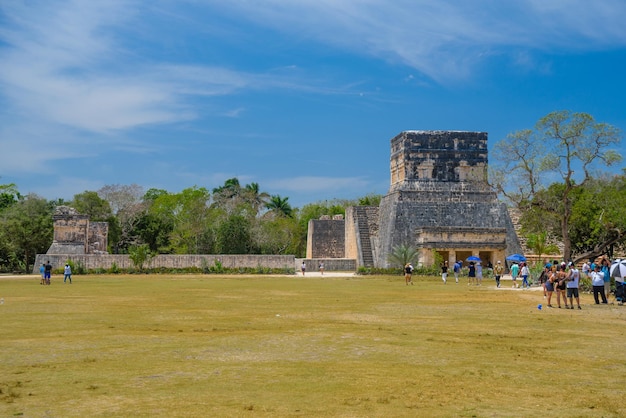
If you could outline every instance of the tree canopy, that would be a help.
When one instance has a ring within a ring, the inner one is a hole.
[[[576,215],[574,211],[577,197],[599,173],[622,160],[621,155],[613,149],[621,140],[621,132],[616,128],[606,123],[598,122],[589,114],[566,111],[551,112],[539,120],[533,129],[528,129],[512,133],[495,145],[491,160],[496,162],[490,166],[490,180],[495,189],[522,211],[522,221],[528,232],[533,233],[549,230],[553,231],[563,243],[563,255],[566,260],[572,258],[572,217]],[[600,248],[605,248],[612,239],[598,244]],[[552,227],[554,222],[558,222],[558,229]],[[621,231],[619,240],[624,237]]]

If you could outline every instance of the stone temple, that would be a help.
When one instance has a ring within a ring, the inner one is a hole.
[[[89,216],[80,214],[73,208],[66,206],[58,206],[53,216],[54,226],[54,230],[53,241],[46,254],[64,254],[69,255],[92,254],[106,254],[108,242],[108,222],[90,222]]]
[[[360,206],[347,208],[345,219],[310,220],[307,245],[307,258],[335,258],[341,253],[344,258],[357,259],[357,266],[374,267],[389,267],[388,256],[397,245],[408,245],[419,250],[419,264],[430,265],[436,260],[436,253],[451,264],[457,260],[465,260],[470,256],[478,256],[484,265],[505,259],[506,255],[521,252],[521,248],[507,209],[487,183],[488,152],[487,147],[487,133],[462,131],[404,131],[391,139],[390,188],[378,207]]]

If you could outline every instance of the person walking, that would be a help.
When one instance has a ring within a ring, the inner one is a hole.
[[[322,276],[324,275],[324,263],[322,260],[319,264],[319,270]]]
[[[45,275],[45,264],[42,264],[39,270],[41,276],[40,285],[44,285],[46,284]]]
[[[527,263],[523,262],[522,265],[521,271],[521,275],[523,279],[522,283],[522,287],[523,289],[531,287],[530,286],[528,280],[530,273]]]
[[[410,284],[413,285],[412,279],[413,267],[411,263],[407,263],[404,268],[405,278],[405,282],[407,286],[410,282]]]
[[[570,309],[574,309],[573,300],[575,297],[577,304],[579,311],[581,308],[579,298],[579,287],[580,273],[576,266],[570,263],[567,279],[567,296],[569,300],[570,304],[569,303]]]
[[[453,267],[454,277],[455,275],[455,281],[457,285],[459,282],[459,274],[461,270],[462,266],[461,262],[460,261],[456,261]]]
[[[46,285],[50,285],[51,281],[51,277],[52,265],[51,265],[49,260],[48,260],[45,265],[44,268],[44,276],[46,284]]]
[[[512,287],[514,288],[518,288],[519,286],[517,282],[517,280],[519,273],[519,265],[515,262],[514,262],[510,269],[512,278]]]
[[[496,283],[497,288],[500,288],[500,280],[503,273],[504,269],[502,265],[501,261],[498,260],[495,267],[494,268],[494,272]]]
[[[444,284],[448,283],[447,282],[448,270],[448,261],[444,261],[444,262],[441,266],[441,276]]]
[[[476,269],[475,264],[472,260],[469,264],[468,269],[468,285],[474,284],[475,283],[476,273]]]
[[[601,266],[598,264],[596,264],[591,274],[594,300],[596,305],[601,303],[599,301],[599,295],[602,300],[602,304],[606,304],[608,303],[606,295],[604,289],[604,274],[601,270]]]
[[[482,264],[479,260],[476,264],[476,273],[477,285],[480,286],[482,285],[483,271]]]
[[[306,266],[305,262],[303,261],[301,265],[301,271],[303,276],[305,276]]]
[[[70,284],[72,283],[71,274],[72,274],[71,267],[69,264],[70,263],[66,263],[64,267],[64,282],[65,284],[68,279]]]

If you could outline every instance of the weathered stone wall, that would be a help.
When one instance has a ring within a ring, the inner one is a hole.
[[[487,133],[462,131],[405,131],[391,139],[390,174],[391,178],[389,191],[378,207],[355,207],[346,209],[345,242],[345,257],[356,259],[357,265],[373,265],[377,267],[388,267],[387,257],[397,245],[408,245],[420,250],[420,262],[428,264],[435,261],[435,251],[452,262],[476,255],[486,262],[502,259],[506,253],[522,252],[505,205],[501,204],[487,182],[487,166],[488,162]],[[324,234],[314,233],[310,224],[307,246],[314,248],[321,245],[317,240],[325,240]],[[307,256],[311,257],[313,253],[307,251]]]
[[[53,241],[46,254],[91,254],[106,253],[108,244],[108,222],[90,222],[89,217],[78,213],[75,209],[67,206],[58,206],[53,216],[53,224],[54,228]]]
[[[212,267],[217,259],[225,268],[255,268],[260,267],[280,269],[293,269],[295,257],[291,255],[158,255],[145,264],[144,268],[167,268],[180,269],[192,267],[202,268],[207,266]],[[84,254],[80,255],[74,254],[37,254],[33,273],[38,274],[40,266],[49,260],[54,268],[61,268],[69,259],[75,263],[80,263],[87,269],[108,269],[115,265],[119,268],[128,269],[135,267],[128,255],[113,255],[109,254],[95,255]]]
[[[73,214],[69,215],[65,214],[61,215],[58,214],[53,216],[54,233],[53,234],[53,242],[51,246],[48,250],[48,253],[53,254],[67,253],[76,254],[82,254],[86,253],[86,246],[88,234],[89,222],[88,216],[84,215]]]
[[[501,255],[504,251],[515,247],[517,242],[515,234],[511,229],[510,218],[487,184],[487,134],[483,132],[445,131],[406,131],[391,139],[391,186],[388,194],[381,200],[376,265],[387,266],[386,256],[398,245],[410,245],[420,249],[421,260],[433,261],[433,250],[445,249],[451,259],[459,253],[477,254],[481,252],[490,258]]]
[[[325,270],[326,272],[335,271],[342,271],[353,272],[357,270],[356,259],[342,258],[295,258],[295,264],[296,272],[300,272],[301,267],[303,260],[305,263],[307,272],[315,272],[319,271],[319,263],[323,261]]]
[[[487,152],[487,133],[483,132],[451,131],[404,131],[391,140],[391,157],[390,161],[391,181],[391,190],[404,189],[405,183],[417,180],[432,180],[440,182],[457,182],[461,181],[478,182],[486,182]]]
[[[306,254],[307,258],[343,258],[345,255],[345,219],[320,219],[318,220],[310,220],[308,225],[307,242],[307,250]]]
[[[345,228],[344,232],[345,236],[344,240],[345,252],[345,257],[352,259],[357,259],[359,254],[359,249],[357,242],[357,220],[355,207],[347,207],[345,215]],[[309,245],[307,240],[307,247]]]
[[[93,254],[106,253],[108,246],[108,228],[109,226],[107,222],[89,222],[88,240],[87,245],[88,249],[88,253]]]

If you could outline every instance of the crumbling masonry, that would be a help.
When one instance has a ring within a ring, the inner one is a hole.
[[[347,207],[345,220],[338,221],[330,220],[312,220],[309,224],[309,239],[307,243],[307,257],[337,257],[326,249],[344,247],[344,258],[356,258],[358,266],[389,267],[388,256],[397,245],[409,245],[419,250],[419,263],[429,265],[435,261],[435,252],[451,264],[457,260],[464,260],[471,255],[478,256],[485,265],[504,259],[507,254],[522,252],[506,207],[487,184],[487,133],[460,131],[404,131],[392,139],[390,165],[391,182],[389,190],[378,207]],[[336,238],[343,231],[344,242],[337,242]],[[334,236],[334,244],[325,240],[327,236]],[[325,232],[320,235],[315,232],[320,229]]]

